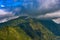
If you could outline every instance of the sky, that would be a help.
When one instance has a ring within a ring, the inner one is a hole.
[[[7,21],[12,18],[16,18],[17,16],[24,15],[25,16],[26,15],[40,19],[45,20],[51,20],[57,23],[58,24],[60,24],[60,20],[59,22],[60,18],[60,0],[4,0],[6,1],[0,0],[0,23],[3,22]],[[4,21],[1,21],[2,20]]]

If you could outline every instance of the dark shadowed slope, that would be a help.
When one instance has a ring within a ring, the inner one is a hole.
[[[60,25],[59,25],[55,23],[51,20],[39,20],[41,23],[43,25],[56,35],[59,36],[60,36]]]

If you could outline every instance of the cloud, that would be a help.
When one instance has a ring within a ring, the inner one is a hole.
[[[50,13],[48,13],[44,15],[40,15],[36,18],[43,20],[51,20],[58,24],[60,24],[60,10]]]
[[[42,0],[43,2],[40,8],[42,8],[46,9],[51,8],[57,5],[58,1],[59,0]]]
[[[5,8],[6,10],[0,9],[0,20],[8,20],[9,18],[15,17],[15,16],[21,16],[21,14],[25,16],[25,15],[31,16],[31,17],[36,17],[36,18],[39,18],[44,20],[44,19],[53,19],[53,18],[59,18],[60,17],[60,6],[59,6],[60,5],[60,1],[59,0],[35,0],[35,1],[31,0],[31,2],[28,3],[28,2],[24,2],[24,1],[28,1],[28,0],[24,0],[21,5],[19,5],[19,7],[16,5],[16,7],[14,7],[11,4],[12,8],[9,7],[9,8],[8,7],[7,8]],[[8,11],[9,9],[10,11]],[[15,0],[16,1],[16,0]],[[31,8],[30,7],[31,7]],[[7,11],[6,10],[7,10]],[[59,10],[59,11],[58,11]]]
[[[19,18],[17,17],[21,16],[26,16],[26,14],[21,13],[21,8],[19,7],[17,7],[11,11],[6,11],[6,9],[0,9],[0,23],[3,23],[13,19]]]
[[[60,5],[60,1],[59,0],[37,0],[38,3],[36,5],[33,3],[33,5],[31,5],[31,6],[29,5],[29,6],[26,6],[26,7],[29,7],[30,6],[31,7],[32,6],[31,10],[29,8],[27,10],[28,13],[27,14],[31,16],[32,15],[32,16],[42,15],[47,13],[50,13],[50,12],[55,12],[55,11],[60,10],[60,6],[59,5]],[[33,8],[33,5],[35,5]],[[27,2],[26,4],[28,4]],[[38,7],[36,7],[38,5]],[[35,6],[35,9],[34,9]],[[24,7],[25,7],[25,6]]]
[[[43,2],[41,4],[40,9],[47,9],[45,10],[50,9],[48,10],[53,9],[59,8],[60,2],[59,0],[43,0]]]
[[[7,13],[8,12],[4,12],[6,11],[0,9],[0,15],[6,15]]]
[[[40,7],[38,8],[40,13],[38,15],[36,18],[43,20],[53,20],[55,23],[60,24],[60,0],[39,0],[40,3],[41,1]]]
[[[12,12],[10,12],[0,9],[0,23],[8,21],[8,20],[16,18]]]
[[[36,18],[45,19],[49,19],[60,18],[60,10],[50,13],[46,13],[45,15],[40,15]]]
[[[12,12],[8,12],[2,9],[0,9],[0,19],[3,18],[13,16]]]
[[[8,21],[11,20],[18,18],[20,16],[12,16],[14,17],[5,18],[0,20],[0,23],[3,23]]]
[[[52,19],[55,23],[60,24],[60,18],[55,18],[57,19]]]

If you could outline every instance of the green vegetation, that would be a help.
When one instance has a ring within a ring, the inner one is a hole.
[[[31,40],[31,38],[21,29],[17,27],[12,27],[10,25],[7,29],[7,27],[1,29],[3,30],[0,30],[0,40]]]
[[[57,37],[49,30],[45,27],[43,26],[45,25],[43,25],[38,21],[34,19],[30,18],[26,19],[23,17],[19,17],[21,18],[14,19],[7,22],[3,23],[0,24],[0,40],[58,40],[55,38],[60,38],[59,36]]]

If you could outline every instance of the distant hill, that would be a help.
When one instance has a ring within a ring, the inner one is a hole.
[[[0,24],[0,40],[57,40],[57,37],[59,40],[60,37],[55,35],[53,32],[51,32],[49,28],[47,28],[41,20],[31,18],[27,18],[27,16],[23,16],[21,17],[20,17],[16,19],[11,20],[7,22],[3,23]],[[46,22],[46,24],[47,24],[47,23]]]

